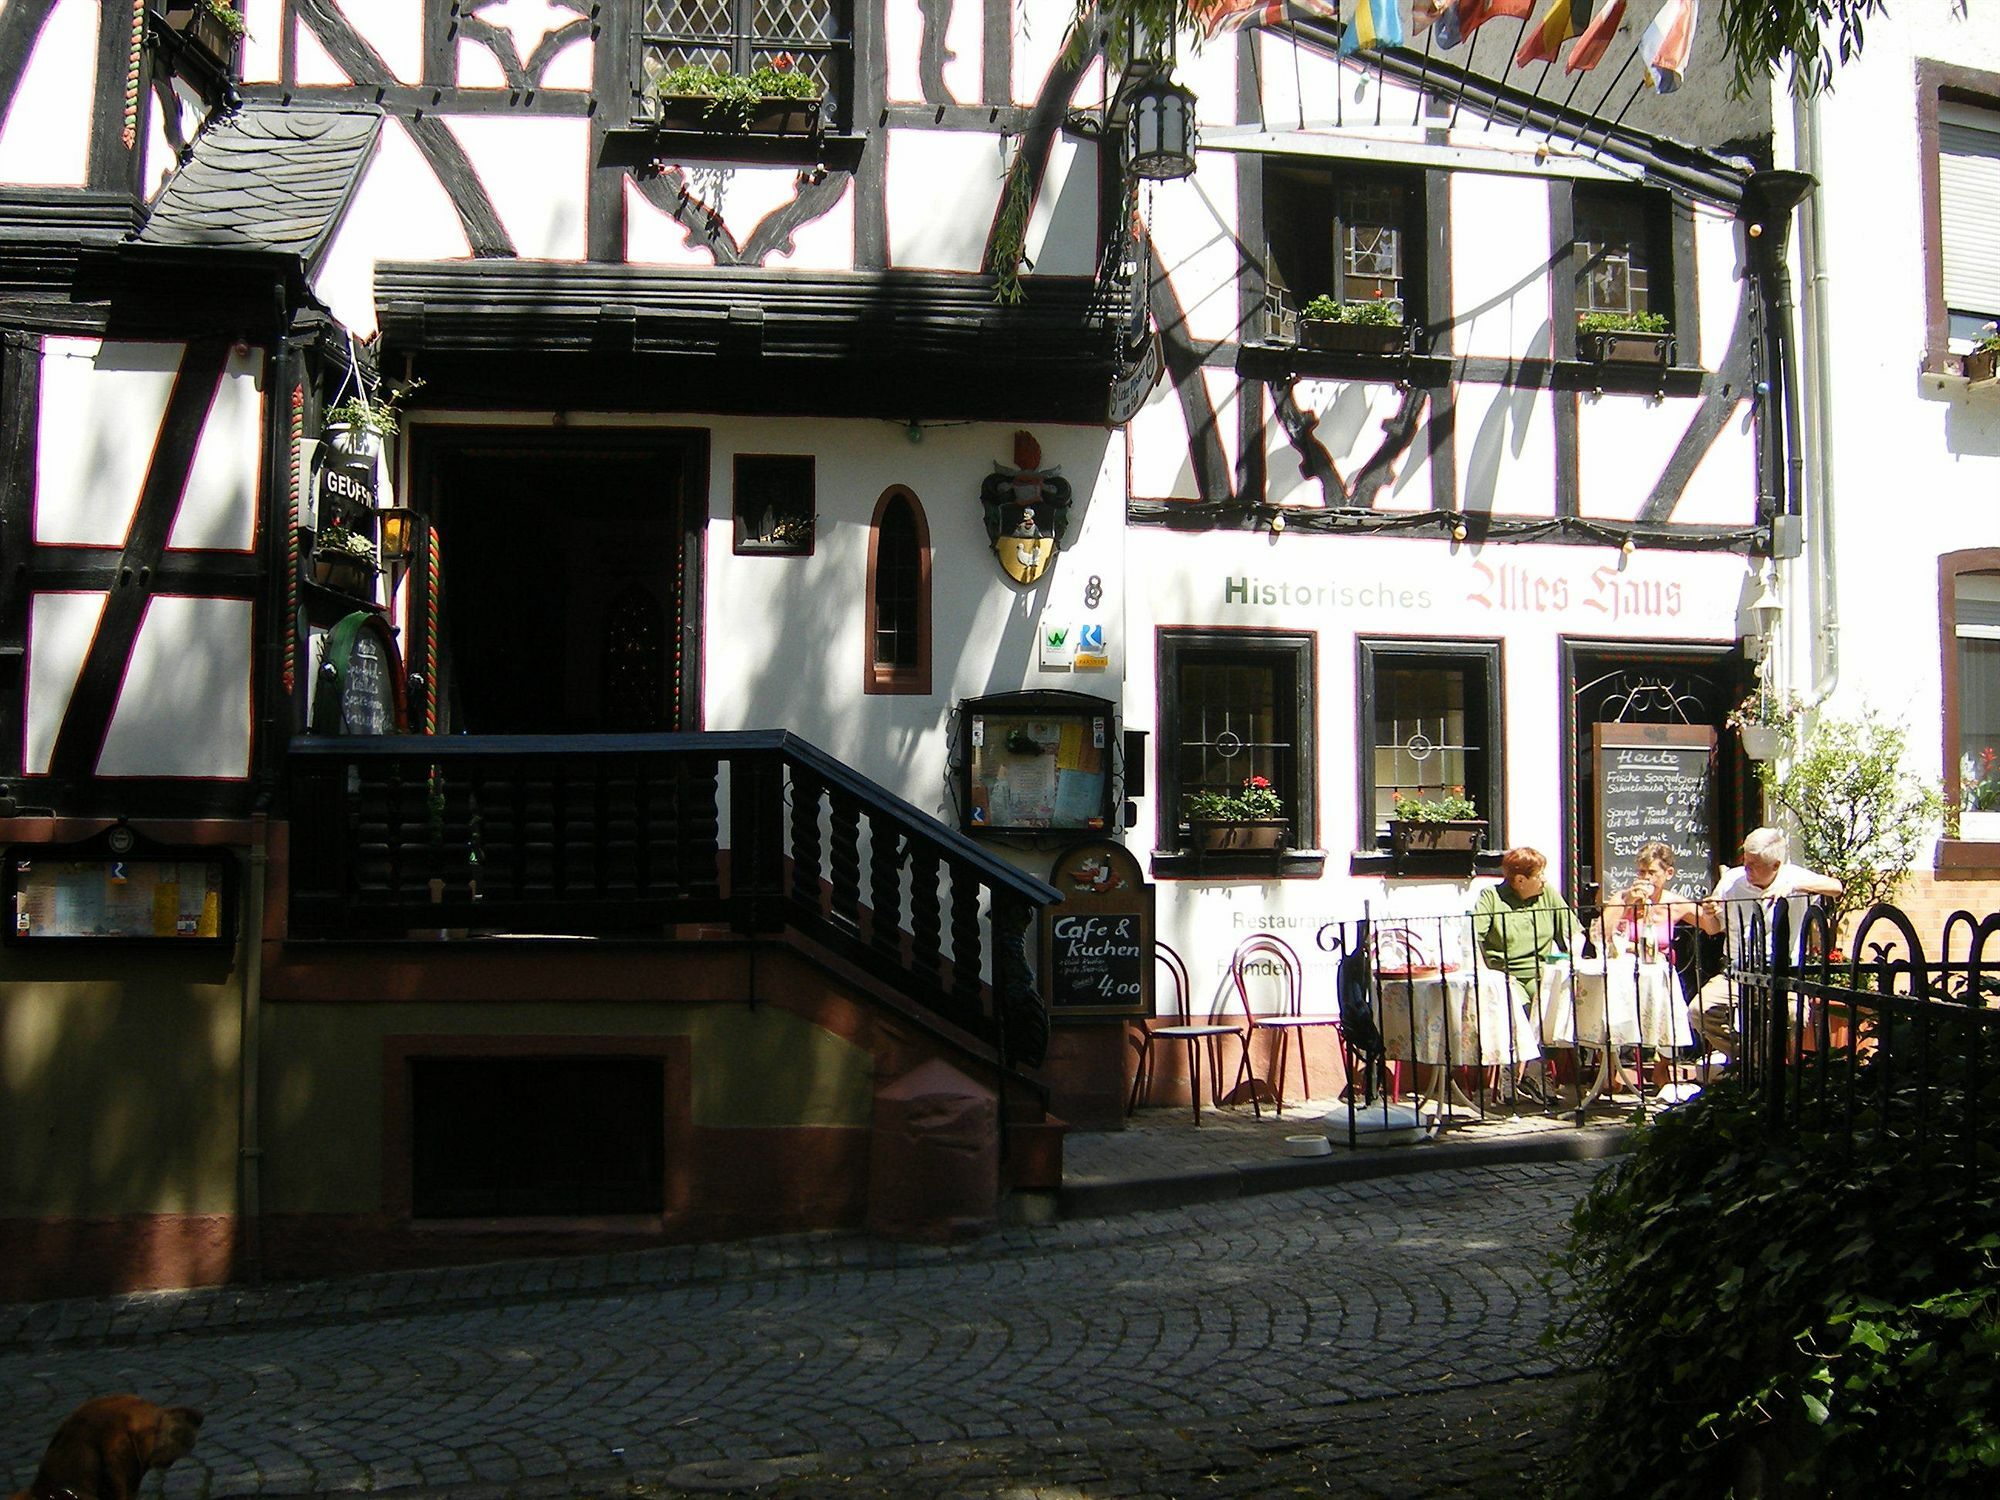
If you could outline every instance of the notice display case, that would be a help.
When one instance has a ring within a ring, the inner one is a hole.
[[[1107,700],[1059,690],[999,695],[965,701],[960,705],[957,771],[961,828],[971,833],[1024,834],[1110,830],[1112,823],[1114,704]]]
[[[155,943],[186,947],[227,947],[234,942],[233,864],[227,851],[212,847],[172,847],[155,844],[120,824],[91,839],[68,845],[13,845],[4,852],[4,874],[10,918],[4,935],[9,944]]]

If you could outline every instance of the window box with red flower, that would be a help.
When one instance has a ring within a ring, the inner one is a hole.
[[[1202,853],[1273,851],[1283,848],[1289,826],[1282,800],[1266,777],[1254,775],[1243,780],[1240,791],[1232,793],[1204,790],[1189,795],[1186,806],[1191,848]]]

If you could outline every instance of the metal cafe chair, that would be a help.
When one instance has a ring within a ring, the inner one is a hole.
[[[1182,1041],[1186,1047],[1194,1122],[1198,1129],[1201,1120],[1202,1052],[1208,1051],[1211,1099],[1216,1108],[1221,1105],[1219,1040],[1233,1035],[1247,1048],[1248,1032],[1244,1027],[1211,1019],[1198,1021],[1191,1015],[1192,989],[1186,965],[1177,952],[1164,942],[1154,942],[1156,961],[1164,972],[1166,987],[1173,991],[1173,1023],[1159,1027],[1141,1026],[1140,1052],[1127,1109],[1128,1117],[1135,1109],[1144,1084],[1150,1079],[1151,1049],[1155,1040]]]
[[[1304,1009],[1304,973],[1298,956],[1286,941],[1269,934],[1259,933],[1246,938],[1237,946],[1231,961],[1231,975],[1242,1009],[1246,1030],[1246,1043],[1238,1083],[1249,1080],[1253,1105],[1258,1115],[1256,1079],[1250,1069],[1250,1048],[1247,1040],[1260,1030],[1274,1031],[1278,1039],[1274,1086],[1277,1113],[1282,1117],[1289,1052],[1293,1037],[1309,1027],[1339,1027],[1340,1017],[1335,1012],[1315,1013]],[[1282,1008],[1272,1014],[1253,1012],[1246,970],[1261,962],[1271,962],[1277,969]],[[1304,1037],[1298,1038],[1302,1081],[1308,1098],[1312,1097]]]

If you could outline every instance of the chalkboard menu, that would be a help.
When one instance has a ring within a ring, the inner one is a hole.
[[[358,611],[345,617],[325,636],[312,704],[311,725],[315,734],[384,735],[400,732],[406,719],[401,663],[390,629],[380,616],[368,611]]]
[[[1042,920],[1044,989],[1053,1019],[1140,1016],[1152,1013],[1153,889],[1145,881],[1135,858],[1121,846],[1105,841],[1093,841],[1067,849],[1056,861],[1050,880],[1066,899],[1045,911]]]
[[[1674,852],[1678,883],[1685,889],[1706,889],[1716,867],[1711,778],[1716,732],[1705,726],[1600,723],[1593,726],[1597,817],[1596,874],[1607,899],[1634,880],[1637,850],[1648,842],[1665,842]]]

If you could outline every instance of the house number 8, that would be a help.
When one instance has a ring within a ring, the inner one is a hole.
[[[1095,609],[1100,605],[1103,595],[1103,587],[1101,577],[1097,575],[1092,575],[1088,578],[1084,594],[1084,603],[1087,608]]]

